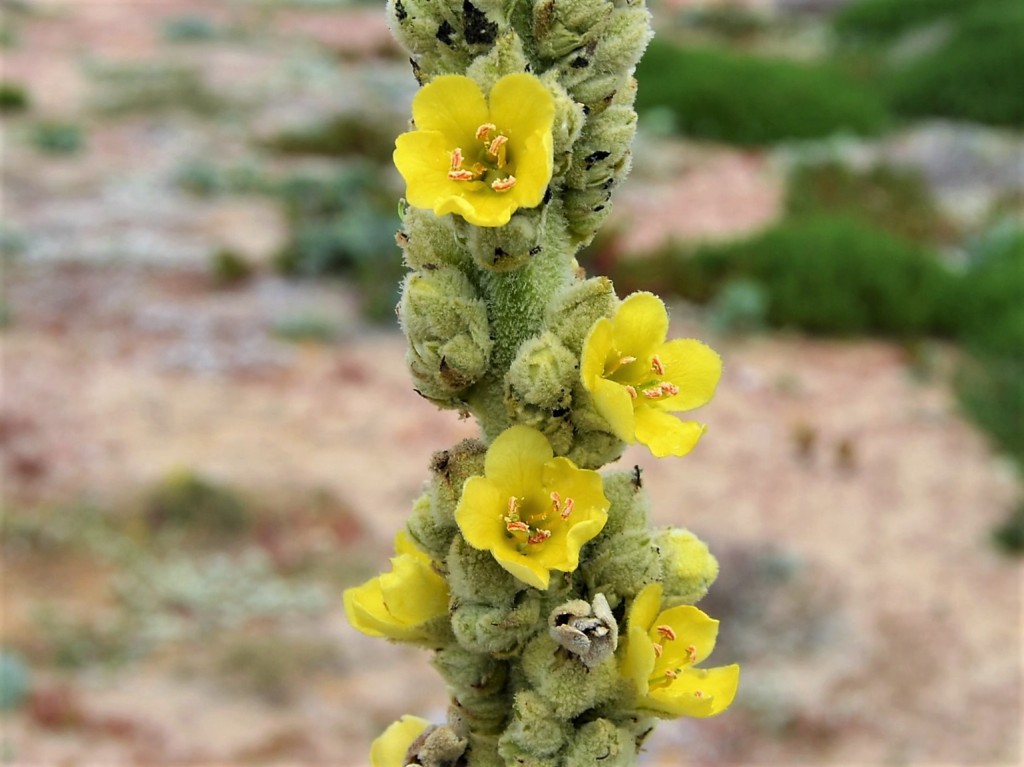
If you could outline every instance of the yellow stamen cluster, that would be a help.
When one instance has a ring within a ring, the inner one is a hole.
[[[508,163],[507,156],[507,145],[509,140],[506,135],[499,133],[492,138],[491,134],[497,132],[497,127],[492,123],[484,123],[477,128],[474,135],[477,140],[481,142],[483,149],[483,160],[474,163],[468,167],[463,167],[466,160],[462,147],[455,147],[451,152],[451,163],[448,178],[454,181],[481,181],[492,171],[505,169]],[[490,186],[494,191],[505,192],[513,188],[517,180],[512,174],[492,180]]]
[[[512,534],[526,534],[526,544],[536,545],[545,541],[552,536],[552,531],[539,526],[549,521],[552,512],[564,521],[569,517],[573,510],[575,503],[571,497],[563,499],[558,492],[550,492],[551,508],[535,514],[528,515],[523,519],[521,513],[521,499],[515,496],[509,498],[507,515],[503,519],[506,531]]]

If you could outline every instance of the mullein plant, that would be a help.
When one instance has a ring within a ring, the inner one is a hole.
[[[407,50],[420,88],[412,103],[412,130],[397,137],[394,160],[407,188],[398,240],[408,269],[397,313],[408,340],[407,363],[417,392],[437,406],[476,418],[482,434],[433,455],[430,479],[395,541],[390,571],[344,592],[345,611],[353,626],[367,634],[427,648],[451,695],[446,721],[433,723],[409,714],[387,728],[370,747],[372,767],[627,767],[659,718],[714,716],[732,704],[737,689],[739,666],[701,667],[715,645],[718,623],[694,606],[717,576],[717,563],[705,544],[684,528],[650,529],[648,500],[638,469],[599,471],[637,441],[660,457],[683,456],[695,446],[706,427],[672,415],[708,403],[722,374],[719,356],[699,340],[667,339],[668,313],[658,297],[641,291],[620,300],[607,277],[586,277],[574,258],[608,214],[611,193],[628,172],[636,121],[633,71],[652,33],[644,0],[389,0],[388,15],[393,34]]]

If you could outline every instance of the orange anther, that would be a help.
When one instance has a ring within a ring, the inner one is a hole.
[[[632,399],[637,399],[638,395],[636,388],[628,384],[624,387]]]
[[[668,640],[671,641],[677,638],[675,633],[671,626],[667,625],[660,625],[656,627],[656,631],[662,636]]]
[[[496,126],[491,123],[484,123],[477,128],[475,135],[475,139],[486,142],[488,135],[491,131],[496,130]]]
[[[516,185],[516,178],[510,175],[504,179],[495,180],[491,185],[492,189],[498,192],[504,192],[509,190]]]
[[[451,152],[451,170],[456,171],[460,169],[464,159],[461,148],[457,147]]]
[[[657,375],[664,375],[664,367],[660,359],[657,355],[654,355],[651,360],[651,366],[654,371]]]

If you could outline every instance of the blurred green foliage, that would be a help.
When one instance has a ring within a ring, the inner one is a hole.
[[[221,36],[221,32],[215,23],[207,17],[195,14],[186,14],[168,19],[161,25],[161,36],[165,41],[175,43],[191,43],[206,42],[214,40]]]
[[[250,525],[249,511],[241,497],[228,487],[216,483],[189,470],[182,470],[169,475],[153,488],[145,502],[145,517],[150,527],[155,530],[170,528],[197,534],[203,538],[221,539],[243,533]]]
[[[85,69],[96,88],[93,100],[93,107],[102,114],[118,115],[179,110],[206,116],[214,114],[228,105],[228,100],[208,90],[199,67],[168,61],[143,61],[130,63],[92,62]]]
[[[857,0],[841,7],[833,18],[833,28],[841,41],[846,44],[874,45],[878,46],[890,44],[906,33],[926,25],[953,18],[977,4],[974,0]]]
[[[957,372],[956,389],[962,409],[988,433],[995,446],[1015,460],[1024,472],[1024,226],[1004,225],[996,228],[971,245],[971,263],[960,279],[959,289],[947,311],[955,320],[958,337],[972,355]]]
[[[394,145],[394,131],[383,129],[379,118],[365,113],[346,113],[333,116],[307,128],[290,130],[269,138],[262,143],[265,147],[284,154],[305,155],[318,155],[338,157],[354,156],[373,160],[382,164],[390,164]]]
[[[858,84],[826,64],[801,63],[780,58],[767,58],[709,48],[684,49],[656,39],[649,47],[636,71],[640,87],[636,105],[642,113],[658,108],[671,111],[677,130],[684,135],[745,146],[759,146],[789,140],[818,138],[840,133],[873,135],[883,131],[889,119],[882,99],[873,89]]]
[[[1017,0],[861,0],[844,7],[832,21],[840,47],[840,56],[850,56],[854,50],[859,69],[878,86],[895,112],[911,117],[942,116],[1010,127],[1024,127],[1024,91],[1020,77],[1024,40],[1024,4]],[[910,56],[892,57],[892,46],[930,28],[937,31],[934,41]]]
[[[827,213],[855,216],[880,229],[914,242],[931,243],[950,241],[956,235],[955,228],[940,209],[921,173],[880,164],[865,170],[856,170],[838,160],[819,163],[802,163],[795,166],[788,178],[785,208],[789,216],[800,216]]]
[[[324,316],[313,314],[303,314],[280,319],[272,326],[272,333],[276,336],[285,340],[297,342],[311,341],[323,343],[330,343],[336,341],[340,334],[340,329],[336,321]]]
[[[61,120],[46,120],[37,123],[32,127],[31,136],[31,142],[35,148],[44,153],[56,155],[70,155],[78,153],[86,146],[85,129],[78,123]]]
[[[392,192],[380,184],[378,170],[372,164],[359,163],[327,178],[304,176],[294,177],[280,186],[278,192],[284,206],[290,227],[290,239],[276,259],[277,266],[283,273],[310,277],[322,275],[345,275],[355,280],[360,290],[364,314],[374,321],[394,321],[394,308],[398,299],[399,283],[406,271],[394,239],[399,223]]]
[[[271,704],[281,705],[289,702],[299,685],[311,682],[313,677],[340,663],[337,643],[327,639],[243,634],[220,643],[215,663],[217,674],[230,686],[239,687],[248,695],[254,695]]]
[[[614,281],[628,290],[646,287],[661,293],[675,294],[702,304],[713,301],[727,284],[738,279],[752,281],[763,288],[768,301],[766,319],[772,326],[797,329],[814,334],[842,336],[875,335],[906,338],[926,334],[934,328],[936,307],[949,293],[952,277],[930,252],[851,217],[820,215],[784,221],[760,234],[741,241],[690,248],[669,247],[652,257],[618,264]]]
[[[30,100],[26,89],[18,83],[10,81],[4,80],[0,82],[0,113],[7,114],[25,111],[29,108]]]
[[[253,275],[253,267],[241,254],[231,248],[218,248],[210,257],[210,272],[212,281],[216,287],[231,287],[239,285],[248,280]]]

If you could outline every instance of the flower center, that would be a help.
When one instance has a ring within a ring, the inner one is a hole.
[[[636,399],[641,395],[647,399],[657,399],[678,394],[679,390],[678,386],[664,379],[666,372],[666,367],[662,360],[657,355],[653,355],[650,361],[649,372],[645,371],[642,375],[642,380],[635,380],[630,383],[622,383],[632,399]],[[636,361],[636,357],[615,352],[606,366],[605,377],[612,377],[617,373]]]
[[[528,546],[542,543],[552,536],[551,523],[559,523],[568,519],[574,508],[574,500],[570,498],[562,498],[556,490],[549,495],[551,505],[534,513],[526,513],[523,508],[523,499],[513,495],[509,498],[507,515],[503,519],[508,533],[519,540],[521,550]]]
[[[470,163],[460,146],[451,150],[451,166],[447,176],[450,180],[463,182],[474,181],[481,181],[488,184],[496,192],[506,192],[515,186],[517,179],[506,170],[509,163],[507,155],[508,136],[500,133],[494,123],[484,123],[475,131],[475,138],[479,143],[475,151],[476,160]]]
[[[682,673],[684,667],[692,664],[697,659],[697,651],[695,645],[690,645],[685,648],[686,660],[683,666],[667,667],[656,661],[655,671],[649,680],[650,689],[657,689],[667,687]],[[665,645],[670,642],[677,641],[677,635],[670,625],[659,625],[654,629],[662,641],[652,643],[656,658],[660,661],[665,651]],[[699,691],[695,694],[700,697],[701,693]]]

